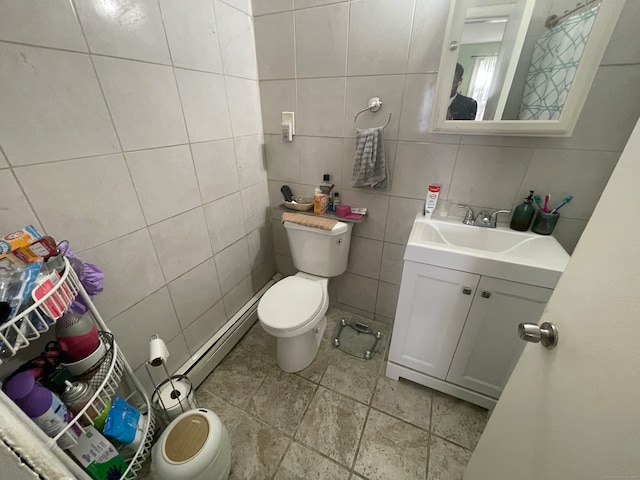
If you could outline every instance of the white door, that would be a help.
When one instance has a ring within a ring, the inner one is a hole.
[[[541,320],[553,322],[559,330],[559,343],[554,350],[546,350],[538,344],[527,345],[494,411],[464,475],[465,480],[623,480],[640,479],[640,223],[636,212],[640,203],[640,128],[638,123],[574,253],[549,302]]]

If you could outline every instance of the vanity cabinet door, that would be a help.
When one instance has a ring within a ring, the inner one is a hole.
[[[405,261],[389,357],[390,361],[432,376],[444,380],[450,365],[456,346],[464,325],[480,276],[464,272]]]
[[[496,398],[499,397],[526,343],[518,337],[517,327],[520,322],[538,323],[553,290],[536,286],[522,284],[483,276],[476,291],[471,308],[446,379],[447,381]]]

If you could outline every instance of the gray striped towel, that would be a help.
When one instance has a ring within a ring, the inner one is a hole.
[[[387,177],[384,144],[383,136],[384,132],[383,127],[376,127],[365,129],[356,129],[356,150],[354,160],[351,187],[387,188]]]

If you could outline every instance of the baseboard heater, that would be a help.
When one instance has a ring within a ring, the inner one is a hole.
[[[270,287],[282,278],[281,274],[277,274],[258,292],[209,340],[186,362],[177,370],[177,374],[187,375],[195,388],[201,384],[232,349],[255,322],[257,318],[257,308],[259,300]]]

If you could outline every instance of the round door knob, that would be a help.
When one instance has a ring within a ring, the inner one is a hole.
[[[459,43],[458,41],[451,41],[449,45],[449,49],[450,51],[454,51],[458,49],[460,44]]]
[[[554,348],[558,342],[558,331],[556,326],[550,322],[544,322],[539,326],[533,323],[520,323],[518,327],[518,333],[520,338],[526,341],[534,343],[541,343],[543,347],[550,349]]]

